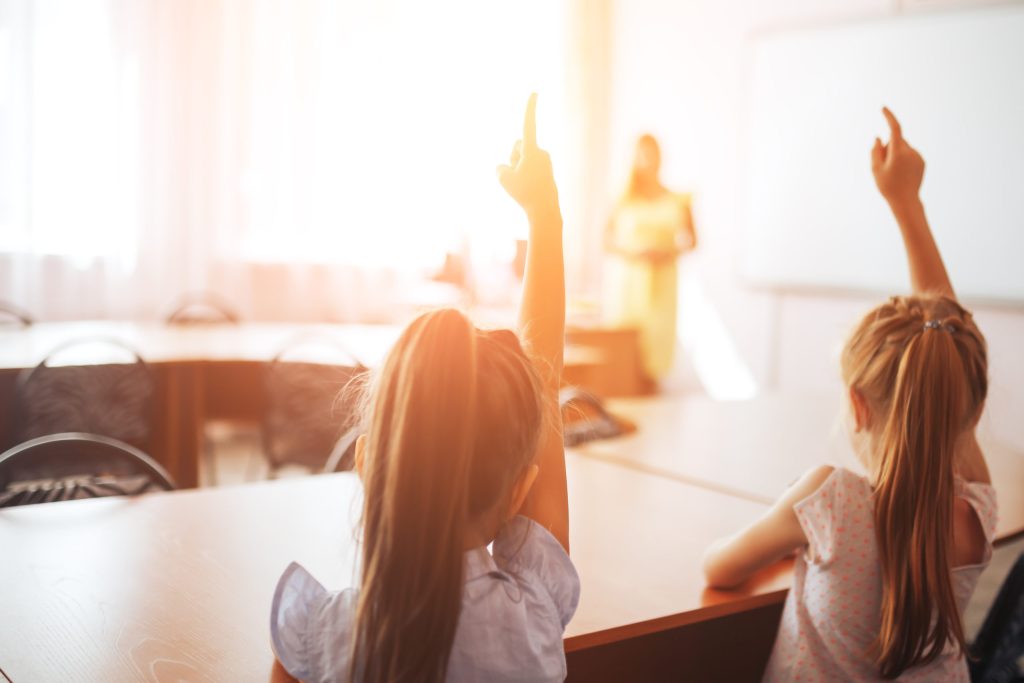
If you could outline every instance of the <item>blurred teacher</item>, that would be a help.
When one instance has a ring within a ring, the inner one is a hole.
[[[660,149],[653,135],[644,135],[638,140],[629,182],[610,219],[605,236],[605,249],[609,256],[606,273],[605,318],[610,324],[638,328],[644,369],[651,380],[664,379],[671,367],[676,335],[677,287],[677,262],[680,256],[696,247],[697,242],[691,210],[691,195],[672,192],[660,182]]]

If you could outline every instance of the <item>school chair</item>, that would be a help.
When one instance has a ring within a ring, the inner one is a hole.
[[[88,433],[60,433],[39,437],[13,447],[0,455],[0,507],[5,507],[109,496],[134,495],[155,490],[173,490],[175,485],[170,475],[156,462],[140,450],[119,440]]]
[[[275,478],[284,465],[298,465],[313,472],[324,471],[329,461],[333,471],[352,468],[351,452],[357,432],[352,431],[356,421],[361,382],[368,370],[345,346],[325,334],[299,336],[287,344],[266,366],[264,378],[266,410],[263,422],[263,452],[268,468],[268,478]]]
[[[590,441],[617,437],[635,431],[635,425],[613,415],[608,411],[597,396],[577,386],[562,387],[559,393],[559,403],[563,420],[563,438],[565,447],[577,446]]]
[[[32,325],[33,321],[32,317],[24,310],[9,302],[0,300],[0,328],[9,326],[26,327]]]
[[[222,297],[214,292],[206,291],[200,291],[187,294],[180,298],[166,317],[165,322],[170,325],[215,324],[238,324],[239,316],[233,307]]]
[[[21,372],[16,383],[15,400],[17,439],[23,441],[49,434],[67,432],[85,432],[113,438],[141,449],[148,449],[151,432],[155,382],[152,370],[133,347],[116,338],[93,337],[72,340],[57,346],[36,366]]]
[[[1024,683],[1024,671],[1019,664],[1024,656],[1024,552],[1018,558],[1003,584],[988,613],[971,648],[972,658],[968,660],[970,669],[971,679],[974,683]]]

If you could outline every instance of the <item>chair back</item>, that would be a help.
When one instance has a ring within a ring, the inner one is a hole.
[[[115,439],[89,433],[59,433],[40,437],[15,446],[0,455],[0,507],[119,495],[133,495],[154,490],[171,490],[175,488],[173,480],[166,470],[139,449]]]
[[[265,375],[266,407],[262,430],[265,455],[272,474],[285,464],[298,464],[315,471],[322,471],[341,441],[353,425],[356,415],[358,396],[358,381],[368,369],[339,342],[323,335],[306,335],[292,341],[267,364]],[[340,469],[351,468],[351,457],[344,458],[344,451],[332,466]]]
[[[1019,683],[1024,677],[1024,669],[1020,664],[1024,654],[1024,553],[1021,553],[1000,589],[970,649],[971,656],[968,660],[971,681],[989,683]]]
[[[627,425],[609,413],[599,398],[583,389],[575,386],[562,387],[559,393],[559,403],[563,420],[563,439],[565,447],[574,447],[590,441],[620,436],[628,431]]]
[[[155,384],[151,370],[135,349],[119,340],[99,337],[73,340],[57,347],[36,367],[22,372],[17,382],[16,399],[18,439],[22,441],[49,434],[65,432],[85,432],[110,437],[144,449],[149,445]]]
[[[0,300],[0,327],[25,327],[30,326],[33,322],[32,318],[27,312],[9,302]]]
[[[229,305],[225,299],[215,293],[206,291],[187,294],[181,298],[166,317],[165,322],[170,325],[215,324],[238,324],[239,316],[233,307]]]

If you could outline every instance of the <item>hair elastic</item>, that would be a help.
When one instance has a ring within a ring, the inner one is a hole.
[[[945,324],[941,321],[937,319],[933,319],[925,322],[922,329],[927,330],[931,329],[936,330],[942,330],[952,334],[955,330],[951,325]]]

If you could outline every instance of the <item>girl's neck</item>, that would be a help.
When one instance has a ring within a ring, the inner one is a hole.
[[[990,482],[989,473],[980,446],[977,441],[974,428],[964,430],[958,439],[955,447],[954,466],[955,474],[968,481]],[[865,435],[853,445],[857,458],[868,474],[873,486],[877,483],[879,471],[880,457],[879,444],[881,440],[880,435],[870,433]]]

